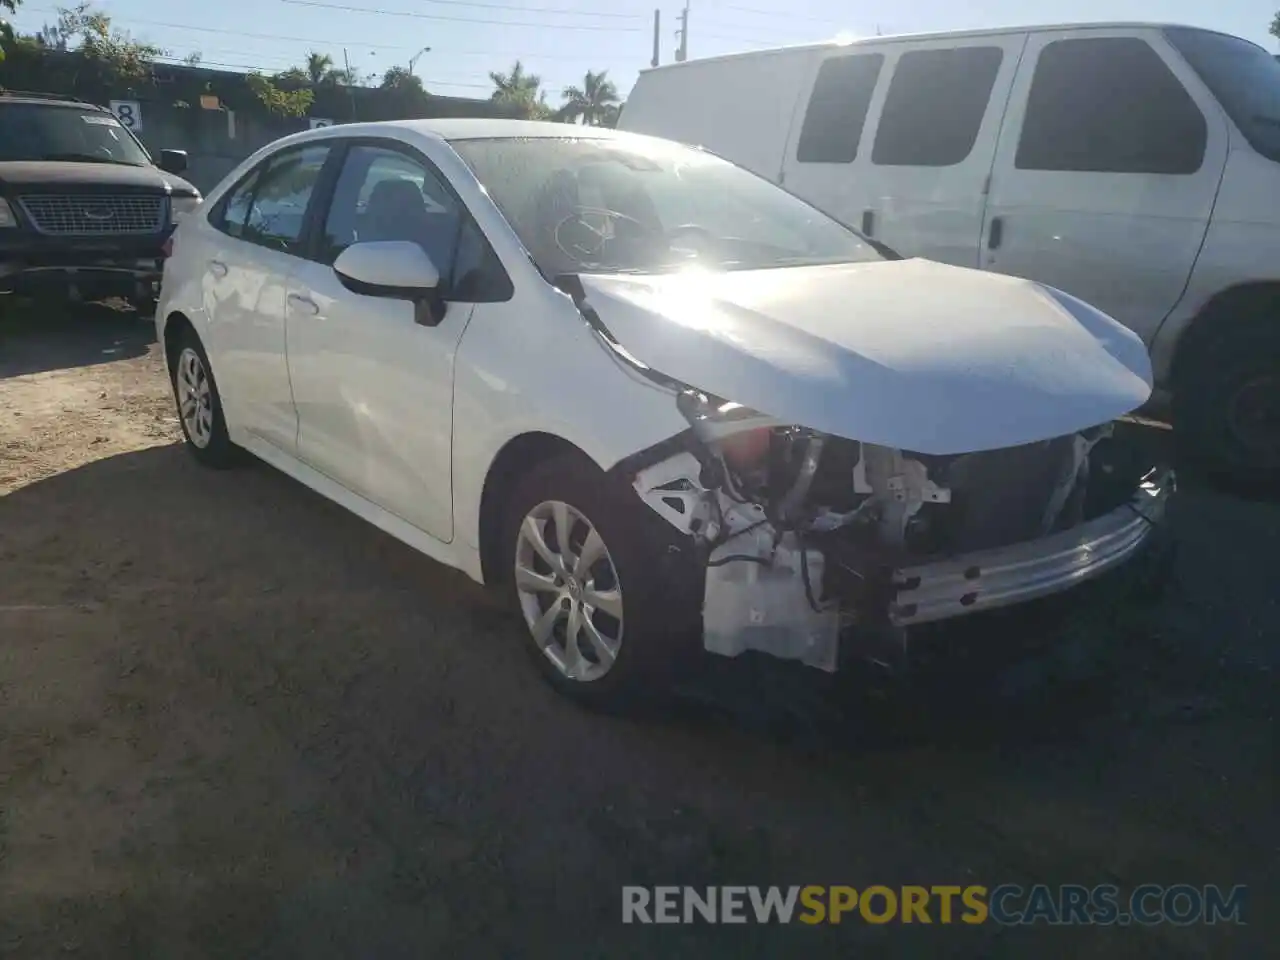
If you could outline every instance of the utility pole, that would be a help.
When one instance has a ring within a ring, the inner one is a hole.
[[[687,58],[688,34],[689,2],[687,0],[679,18],[682,27],[675,33],[679,38],[679,46],[675,55],[676,62],[684,62]]]
[[[660,9],[654,9],[653,34],[653,47],[651,63],[651,67],[658,67],[660,60]]]
[[[357,115],[356,100],[354,92],[354,78],[351,71],[347,50],[344,46],[343,50],[344,64],[346,75],[347,87],[351,103],[352,121],[357,120]]]

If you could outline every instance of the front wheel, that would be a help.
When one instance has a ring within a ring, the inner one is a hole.
[[[1280,330],[1260,326],[1205,346],[1195,357],[1186,376],[1174,388],[1174,427],[1181,451],[1212,472],[1246,483],[1274,483],[1280,480]]]
[[[569,455],[540,464],[519,482],[509,502],[504,542],[514,602],[523,621],[527,648],[543,676],[562,694],[597,708],[620,707],[639,692],[658,692],[697,644],[696,606],[688,599],[696,588],[662,562],[662,538],[646,527],[641,503],[629,501],[625,491],[613,489],[607,477],[583,457]]]

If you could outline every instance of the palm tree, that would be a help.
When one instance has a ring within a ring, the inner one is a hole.
[[[520,60],[516,60],[508,73],[490,72],[490,77],[495,87],[490,98],[492,102],[513,108],[517,115],[526,119],[548,119],[552,112],[545,100],[545,92],[541,90],[541,79],[538,75],[526,73]]]
[[[625,103],[621,103],[614,105],[609,105],[604,108],[599,123],[600,126],[615,129],[620,118],[622,109]]]
[[[324,81],[333,72],[334,62],[330,55],[313,51],[308,54],[305,71],[311,83],[317,85]]]
[[[565,115],[571,120],[581,119],[585,125],[599,125],[608,117],[619,102],[618,92],[615,84],[607,78],[607,70],[596,73],[589,71],[585,75],[583,87],[569,86],[563,90]]]
[[[495,87],[490,99],[494,102],[516,104],[535,102],[539,99],[541,79],[538,75],[526,73],[520,60],[516,60],[508,73],[492,72],[489,75]]]

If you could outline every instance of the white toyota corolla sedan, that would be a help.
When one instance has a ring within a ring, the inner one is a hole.
[[[654,682],[699,648],[728,657],[751,649],[832,672],[871,639],[899,647],[916,626],[1061,593],[1151,551],[1173,486],[1172,474],[1124,455],[1111,424],[1149,399],[1150,361],[1138,337],[1085,303],[1034,282],[895,256],[767,181],[700,150],[613,131],[516,121],[440,120],[334,126],[287,137],[249,157],[177,229],[156,317],[188,446],[200,462],[221,468],[246,450],[429,556],[506,590],[523,617],[532,658],[561,691],[601,705]]]

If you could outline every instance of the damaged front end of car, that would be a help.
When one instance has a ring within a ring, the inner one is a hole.
[[[834,672],[844,657],[902,663],[911,628],[1049,597],[1103,576],[1156,544],[1174,479],[1114,429],[1151,396],[1151,359],[1138,336],[1082,301],[1034,282],[916,260],[672,276],[588,276],[562,286],[616,362],[671,394],[689,428],[677,437],[627,458],[612,471],[691,548],[701,588],[704,646],[729,657],[751,649]]]
[[[648,507],[689,541],[705,577],[702,606],[704,649],[731,658],[751,649],[833,673],[849,655],[889,663],[904,654],[908,628],[1046,597],[1090,581],[1138,556],[1153,541],[1175,484],[1172,472],[1134,456],[1109,423],[1043,441],[975,453],[946,455],[924,454],[848,439],[789,424],[688,387],[677,392],[677,403],[690,429],[673,443],[628,459],[625,478]]]

